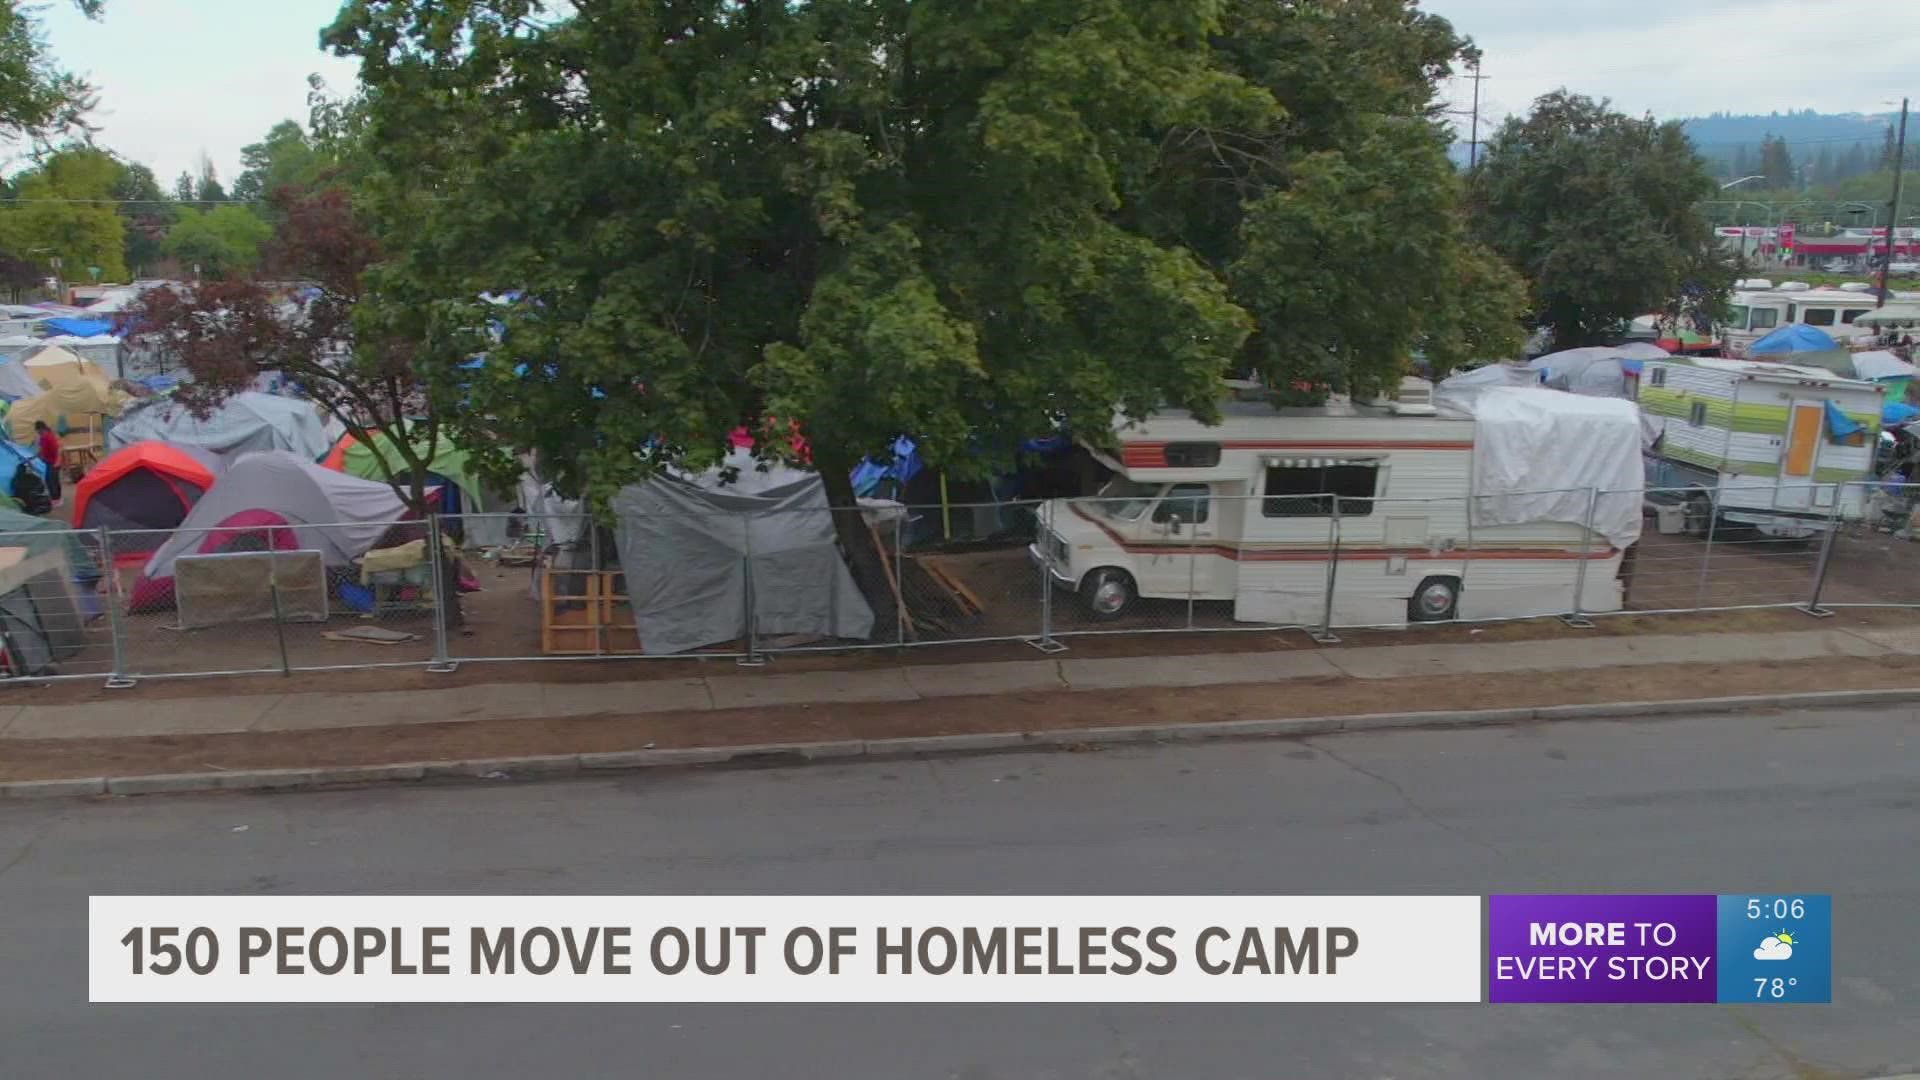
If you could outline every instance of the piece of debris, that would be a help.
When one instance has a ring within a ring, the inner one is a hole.
[[[241,833],[249,830],[250,826],[246,824],[240,824],[232,827],[231,831],[235,833]]]
[[[343,642],[394,645],[419,640],[419,635],[375,626],[358,626],[349,629],[323,632],[322,637],[328,640]]]

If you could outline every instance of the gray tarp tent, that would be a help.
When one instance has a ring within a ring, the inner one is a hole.
[[[863,640],[872,633],[874,616],[839,552],[823,484],[817,474],[779,467],[760,473],[750,457],[737,453],[725,464],[739,470],[738,482],[722,486],[718,468],[698,477],[664,477],[622,489],[612,501],[618,521],[616,541],[642,647],[647,654],[678,653],[744,638],[749,591],[758,639],[789,635]]]
[[[204,419],[197,418],[185,404],[164,398],[133,407],[112,425],[108,438],[108,450],[117,450],[146,439],[195,448],[226,456],[265,450],[286,450],[312,462],[330,449],[321,418],[311,402],[251,391],[235,394]]]

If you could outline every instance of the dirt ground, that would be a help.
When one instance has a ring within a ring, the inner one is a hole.
[[[1366,681],[1334,677],[1290,680],[1285,684],[1115,691],[1047,692],[923,701],[906,708],[897,702],[578,718],[471,722],[297,732],[93,740],[9,740],[0,763],[0,779],[57,778],[471,759],[511,756],[939,735],[994,731],[1022,732],[1424,710],[1785,693],[1828,688],[1902,688],[1920,685],[1920,674],[1907,662],[1831,658],[1796,662],[1642,667],[1625,677],[1619,671],[1574,671],[1501,676],[1473,675]]]

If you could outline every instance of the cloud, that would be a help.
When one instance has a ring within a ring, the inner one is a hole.
[[[1780,941],[1777,937],[1769,936],[1762,941],[1759,947],[1754,950],[1753,957],[1757,960],[1785,960],[1790,958],[1794,952],[1791,945]]]

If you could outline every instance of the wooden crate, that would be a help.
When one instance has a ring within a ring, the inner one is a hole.
[[[641,653],[641,644],[628,599],[614,589],[618,571],[571,570],[548,568],[542,572],[542,652],[548,655],[635,655]],[[585,579],[584,595],[557,596],[556,583],[563,580]]]

